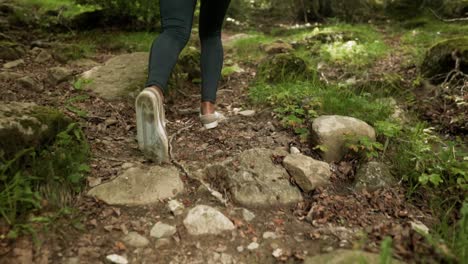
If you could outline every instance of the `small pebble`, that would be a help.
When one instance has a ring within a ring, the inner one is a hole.
[[[242,215],[244,220],[248,222],[252,221],[255,217],[255,214],[252,212],[244,208],[243,210],[242,208]]]
[[[255,250],[259,248],[259,244],[255,242],[250,243],[247,247],[247,249],[253,251],[251,250]]]
[[[300,154],[301,152],[298,148],[293,146],[293,147],[290,148],[290,153],[293,154]]]
[[[256,112],[253,110],[243,110],[245,111],[240,111],[239,114],[246,117],[250,117],[254,116]]]
[[[263,233],[263,239],[276,239],[277,237],[276,233],[268,231],[268,232]]]
[[[170,200],[167,205],[168,209],[176,216],[183,214],[185,208],[183,204],[176,200]]]
[[[126,258],[116,254],[111,254],[113,255],[109,255],[105,258],[108,260],[112,263],[119,264],[128,264],[128,260]]]
[[[283,252],[284,251],[280,248],[277,248],[277,249],[273,251],[272,255],[276,258],[278,258],[282,256]]]
[[[237,249],[238,252],[243,252],[244,251],[244,247],[242,246],[238,246]]]

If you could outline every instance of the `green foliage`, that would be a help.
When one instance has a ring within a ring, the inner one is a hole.
[[[270,84],[262,82],[255,83],[249,90],[249,95],[254,103],[266,104],[272,106],[277,116],[282,122],[284,126],[293,130],[305,141],[308,137],[310,121],[319,115],[329,114],[344,115],[355,117],[363,120],[371,124],[387,119],[392,114],[392,108],[387,104],[374,100],[369,94],[356,94],[349,90],[332,85],[325,85],[314,77],[307,81],[301,81],[283,82],[275,84]]]
[[[48,146],[36,149],[28,149],[18,152],[14,158],[10,160],[5,160],[3,156],[0,157],[0,179],[1,183],[0,190],[0,212],[3,218],[10,224],[16,224],[18,221],[18,217],[22,217],[26,214],[42,207],[41,202],[45,200],[50,207],[55,208],[59,208],[70,202],[70,196],[81,191],[84,178],[89,169],[86,164],[88,159],[89,149],[85,137],[78,124],[72,123],[64,130],[57,134],[53,143]]]
[[[119,18],[121,19],[126,18],[126,19],[130,18],[136,23],[140,23],[144,25],[149,29],[155,28],[158,24],[159,18],[159,0],[75,0],[76,3],[86,5],[95,5],[100,7],[107,13],[109,17]]]
[[[20,5],[30,8],[38,9],[39,13],[44,13],[51,10],[59,11],[61,16],[66,17],[71,17],[80,13],[94,10],[96,6],[88,5],[83,5],[77,4],[72,0],[17,0]]]
[[[283,82],[295,81],[300,80],[306,80],[314,77],[315,73],[309,70],[308,66],[304,60],[292,54],[278,54],[270,56],[264,59],[258,66],[256,79],[257,77],[257,81],[274,83]]]
[[[432,128],[428,128],[423,124],[419,124],[414,127],[405,127],[402,132],[400,138],[395,143],[396,152],[395,161],[396,167],[400,175],[412,185],[418,185],[440,187],[444,187],[453,192],[458,189],[465,193],[468,189],[468,163],[466,159],[467,153],[463,152],[456,142],[450,141],[443,141],[434,133]]]
[[[379,154],[379,152],[383,150],[384,148],[382,144],[371,139],[367,137],[360,137],[356,142],[354,138],[355,137],[347,137],[345,141],[345,146],[355,154],[354,156],[363,157],[365,157],[367,160],[372,159],[378,158]]]
[[[381,250],[379,258],[379,263],[382,264],[391,264],[392,262],[392,238],[390,237],[385,237],[381,245]]]

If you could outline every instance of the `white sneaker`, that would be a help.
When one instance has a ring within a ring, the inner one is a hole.
[[[169,161],[169,152],[168,139],[165,127],[165,115],[164,111],[163,100],[161,96],[155,88],[145,88],[138,96],[136,100],[137,137],[140,150],[143,152],[146,157],[157,163],[161,163]]]
[[[215,111],[213,114],[209,114],[203,115],[200,113],[200,120],[206,129],[212,129],[217,127],[219,123],[220,122],[224,121],[226,119],[224,115],[220,113]]]

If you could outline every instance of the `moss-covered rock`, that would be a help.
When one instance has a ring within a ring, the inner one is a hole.
[[[11,159],[18,151],[29,148],[34,148],[53,141],[56,135],[70,124],[71,120],[58,110],[39,106],[33,103],[25,103],[13,102],[0,105],[0,154],[3,154],[3,158],[7,160]]]
[[[285,54],[278,54],[270,56],[266,58],[259,64],[257,74],[257,80],[261,81],[274,82],[272,83],[279,82],[290,80],[303,80],[311,77],[312,73],[309,69],[305,61],[301,58],[294,55],[294,54],[287,53]]]
[[[0,59],[7,60],[15,60],[20,58],[24,56],[25,54],[25,50],[23,46],[17,43],[6,41],[0,41]]]
[[[79,124],[74,123],[61,112],[52,108],[38,106],[32,103],[24,103],[15,102],[0,105],[0,198],[0,208],[2,208],[2,218],[9,224],[26,221],[25,216],[32,210],[37,210],[47,205],[47,209],[58,209],[64,206],[70,206],[74,194],[79,193],[84,185],[84,180],[89,168],[87,164],[89,157],[89,147]]]
[[[66,63],[70,61],[80,59],[86,56],[86,51],[82,46],[74,44],[57,44],[52,48],[52,52],[53,58],[61,63]]]
[[[201,77],[200,60],[201,54],[198,48],[192,47],[187,47],[182,51],[180,55],[174,71],[178,74],[183,73],[187,74],[186,78],[187,77],[189,81],[196,79],[200,79]]]
[[[468,74],[468,37],[460,38],[451,39],[440,42],[436,44],[427,51],[423,62],[421,66],[421,72],[425,77],[430,78],[440,74],[448,73],[455,68],[455,61],[452,57],[452,53],[456,52],[457,56],[461,58],[460,70]],[[443,81],[444,77],[440,78],[436,78],[435,82]]]

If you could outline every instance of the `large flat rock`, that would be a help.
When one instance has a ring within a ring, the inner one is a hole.
[[[126,171],[113,180],[109,182],[100,185],[90,190],[87,195],[93,196],[111,205],[125,205],[130,206],[151,204],[159,202],[161,200],[173,197],[183,191],[184,186],[179,176],[178,170],[174,167],[165,167],[156,166],[149,168],[131,168]]]
[[[273,160],[275,156],[286,156],[288,153],[284,151],[257,148],[243,152],[228,162],[221,164],[217,164],[206,168],[205,173],[210,180],[225,180],[225,186],[231,194],[232,199],[237,203],[246,207],[266,207],[290,205],[298,202],[302,200],[302,196],[300,190],[289,182],[289,175],[284,167],[280,164],[275,164]]]
[[[117,56],[110,59],[103,65],[95,67],[89,71],[83,73],[82,77],[90,81],[86,86],[86,88],[94,91],[97,95],[110,100],[128,97],[136,97],[138,91],[143,88],[147,78],[147,74],[149,54],[145,52],[136,52]]]

